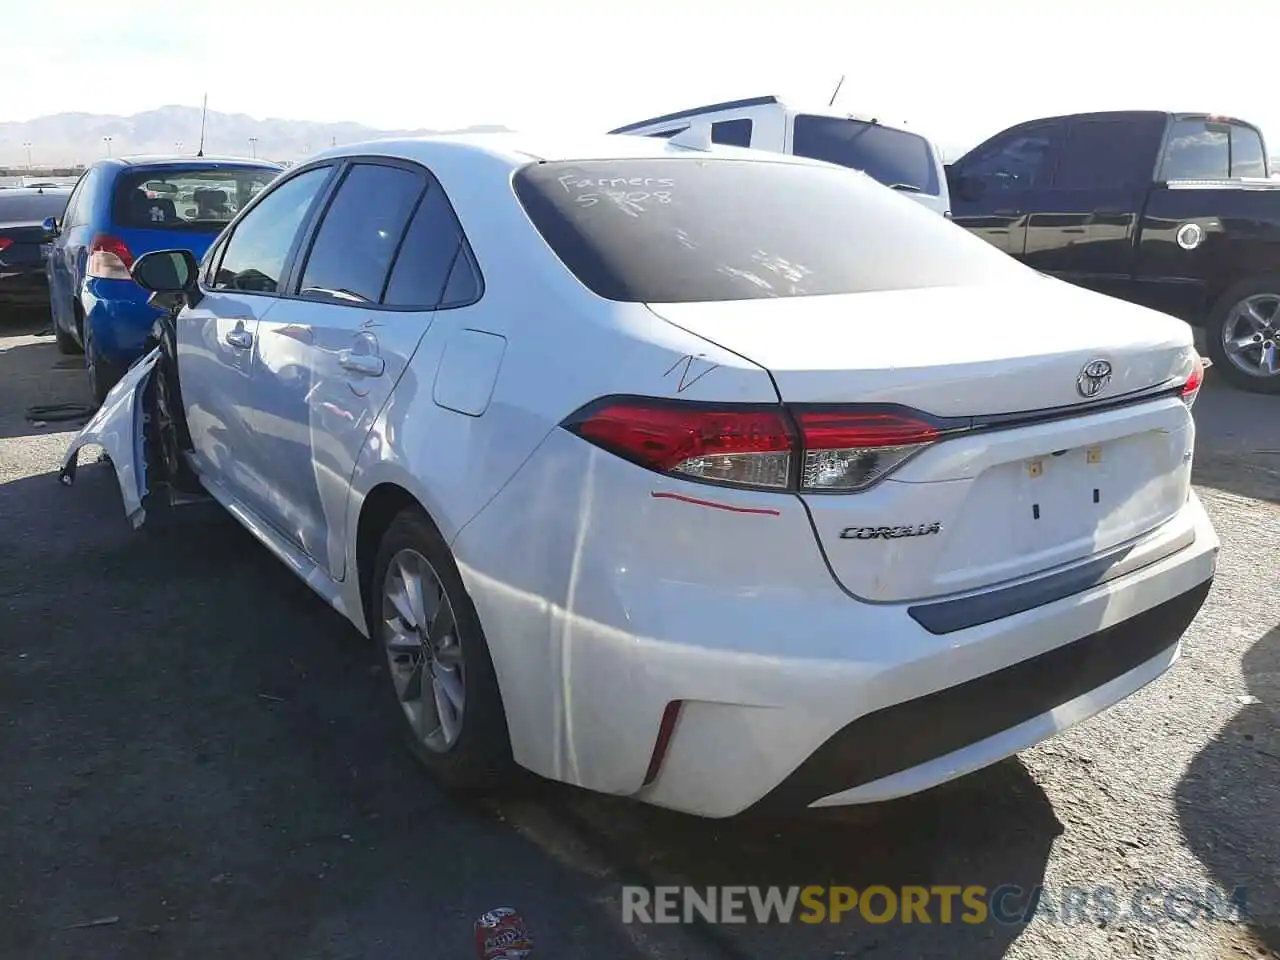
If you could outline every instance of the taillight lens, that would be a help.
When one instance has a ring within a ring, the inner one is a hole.
[[[807,410],[802,408],[793,412],[804,443],[801,487],[817,490],[859,490],[871,485],[891,472],[920,450],[938,439],[939,433],[936,427],[916,417],[897,413],[849,410],[837,411]]]
[[[649,469],[705,482],[781,490],[852,492],[870,487],[938,438],[940,430],[917,414],[893,411],[802,407],[710,407],[697,402],[630,400],[594,404],[565,422],[564,426],[587,441]]]
[[[0,236],[0,252],[2,252],[9,247],[12,246],[14,241],[8,237]]]
[[[1205,368],[1204,361],[1201,357],[1196,356],[1192,370],[1181,390],[1181,397],[1184,403],[1189,407],[1193,406],[1203,381]]]
[[[132,280],[130,269],[134,261],[134,257],[124,241],[115,236],[102,234],[95,237],[90,245],[87,276],[100,279]]]
[[[794,438],[781,408],[765,409],[704,408],[700,405],[647,403],[642,401],[622,401],[605,405],[566,425],[585,440],[655,471],[682,474],[692,479],[782,489],[790,485]]]

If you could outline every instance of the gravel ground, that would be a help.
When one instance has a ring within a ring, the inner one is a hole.
[[[25,421],[29,404],[85,400],[84,373],[51,345],[12,326],[0,332],[0,807],[0,957],[468,957],[471,919],[493,905],[514,904],[529,919],[546,957],[677,958],[993,957],[1280,957],[1280,616],[1270,600],[1280,594],[1280,399],[1244,395],[1210,381],[1198,404],[1197,483],[1224,543],[1218,579],[1174,670],[1130,700],[1036,749],[947,787],[894,804],[779,821],[706,822],[543,783],[475,809],[446,800],[396,745],[376,700],[370,653],[352,630],[224,515],[200,510],[165,534],[128,531],[110,468],[85,464],[72,491],[56,484],[56,467],[75,430]],[[1027,924],[782,925],[623,927],[618,904],[622,883],[717,885],[1046,885],[1045,907],[1064,886],[1116,888],[1122,902],[1146,883],[1178,888],[1174,906],[1189,919],[1207,889],[1247,887],[1252,924],[1186,920],[1063,924],[1044,913]]]

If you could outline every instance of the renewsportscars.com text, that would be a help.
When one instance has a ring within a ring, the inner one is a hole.
[[[839,923],[843,922],[949,924],[1027,924],[1033,920],[1094,925],[1122,920],[1150,924],[1198,921],[1240,923],[1247,918],[1247,888],[1186,885],[1143,885],[1127,891],[1107,885],[1021,888],[1015,885],[870,886],[860,889],[846,886],[764,887],[623,887],[622,905],[623,923]]]

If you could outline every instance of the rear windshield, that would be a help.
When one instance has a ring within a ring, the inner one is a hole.
[[[882,184],[935,196],[940,193],[940,183],[930,143],[922,136],[882,126],[844,118],[797,114],[794,121],[793,154],[862,170]]]
[[[969,284],[1024,274],[1027,269],[994,247],[920,205],[884,190],[860,175],[833,168],[792,163],[683,157],[531,164],[515,174],[514,189],[531,220],[553,250],[584,285],[603,298],[627,302],[672,303],[803,296]]]
[[[11,194],[7,191],[0,191],[0,224],[5,223],[14,224],[21,223],[28,224],[39,223],[50,217],[60,217],[64,212],[69,194],[65,191],[57,193],[33,193]]]
[[[118,179],[113,200],[113,219],[118,225],[139,228],[176,229],[218,233],[248,201],[276,177],[280,171],[271,168],[219,167],[168,168],[126,172]]]

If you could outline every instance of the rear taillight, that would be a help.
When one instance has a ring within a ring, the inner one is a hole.
[[[92,240],[89,252],[87,276],[99,279],[132,280],[130,269],[134,261],[134,257],[124,241],[113,235],[100,234]]]
[[[1205,364],[1203,358],[1196,356],[1192,370],[1181,390],[1181,397],[1184,403],[1189,407],[1193,406],[1204,378]]]
[[[786,489],[791,484],[791,464],[795,440],[782,408],[708,408],[698,404],[656,404],[644,401],[623,401],[608,403],[566,425],[584,439],[649,469],[720,483]]]
[[[801,487],[815,490],[859,490],[874,484],[939,437],[938,429],[916,416],[897,412],[860,411],[853,409],[826,411],[800,408],[793,412],[802,438],[803,456]]]
[[[938,428],[914,412],[903,409],[754,406],[711,406],[694,402],[623,399],[593,404],[564,422],[565,427],[589,442],[649,469],[704,482],[780,490],[854,492],[873,485],[941,436]]]
[[[14,242],[11,238],[0,236],[0,252],[2,252],[9,247],[13,245]]]

